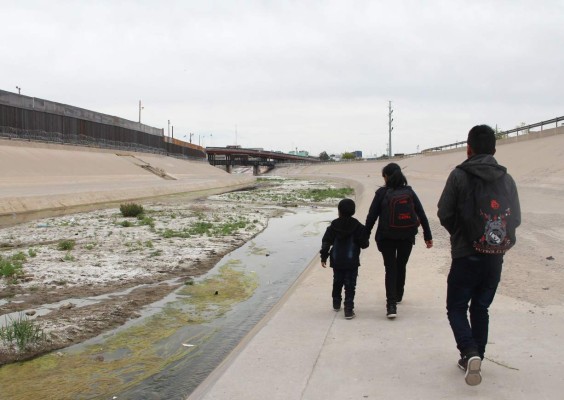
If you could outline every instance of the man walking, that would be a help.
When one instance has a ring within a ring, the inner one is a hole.
[[[496,139],[494,130],[486,125],[478,125],[469,130],[467,142],[467,159],[450,173],[438,204],[438,218],[450,235],[452,261],[447,283],[447,315],[460,355],[458,366],[465,371],[465,380],[468,385],[477,385],[481,383],[481,364],[484,357],[488,336],[489,317],[488,309],[494,298],[502,271],[503,255],[515,242],[515,228],[520,225],[521,217],[517,189],[514,181],[503,166],[499,165],[494,157]]]

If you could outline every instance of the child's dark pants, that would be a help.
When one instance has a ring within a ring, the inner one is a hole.
[[[358,267],[354,268],[341,269],[333,268],[333,287],[332,296],[334,300],[338,300],[340,302],[342,299],[342,290],[344,286],[345,292],[344,308],[350,310],[354,309],[354,301],[357,277],[358,275]]]

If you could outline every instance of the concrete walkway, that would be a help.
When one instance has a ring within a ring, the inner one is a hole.
[[[484,363],[482,384],[474,387],[465,384],[464,375],[456,366],[458,355],[445,311],[446,279],[450,262],[448,237],[436,219],[436,204],[447,175],[465,156],[464,151],[400,161],[405,173],[424,204],[432,225],[435,247],[427,251],[420,236],[409,261],[406,292],[395,321],[385,317],[384,274],[381,258],[374,244],[362,254],[356,301],[356,319],[345,320],[342,312],[333,312],[331,304],[331,269],[321,269],[317,255],[287,295],[189,398],[210,400],[295,399],[319,400],[368,399],[562,399],[564,388],[562,376],[564,353],[563,263],[564,254],[561,248],[564,218],[560,204],[564,197],[563,160],[558,154],[564,143],[564,134],[555,138],[498,147],[498,160],[509,167],[519,184],[524,218],[534,219],[542,213],[549,213],[555,225],[551,231],[552,239],[548,248],[530,244],[541,239],[534,221],[525,221],[521,228],[519,245],[506,256],[503,281],[490,312],[490,338]],[[282,174],[347,179],[357,187],[358,219],[364,220],[376,186],[381,184],[380,171],[383,163],[358,163],[348,166],[315,166],[278,171]],[[554,277],[540,284],[527,277],[545,268],[547,254],[555,256],[558,263]],[[526,169],[521,166],[524,154],[538,152],[544,155]],[[551,172],[539,176],[537,167]],[[551,290],[553,297],[542,297]],[[541,209],[531,209],[534,203]]]

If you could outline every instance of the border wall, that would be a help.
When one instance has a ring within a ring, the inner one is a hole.
[[[206,160],[206,153],[202,147],[164,137],[164,130],[121,118],[43,99],[22,95],[0,90],[0,137],[15,139],[116,149],[132,151],[156,153],[185,158]]]

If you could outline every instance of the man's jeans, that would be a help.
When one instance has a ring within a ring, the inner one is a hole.
[[[339,269],[333,268],[333,285],[332,296],[334,300],[338,300],[340,302],[342,299],[342,289],[345,288],[345,295],[344,306],[346,310],[350,310],[354,309],[354,301],[356,285],[358,273],[358,266],[357,268]]]
[[[501,274],[503,261],[503,255],[487,255],[479,254],[465,257],[453,259],[448,277],[447,300],[447,315],[459,350],[462,356],[472,352],[477,352],[483,359],[488,338],[488,332],[489,320],[488,309],[494,298]],[[467,315],[468,308],[470,312],[470,322]]]

